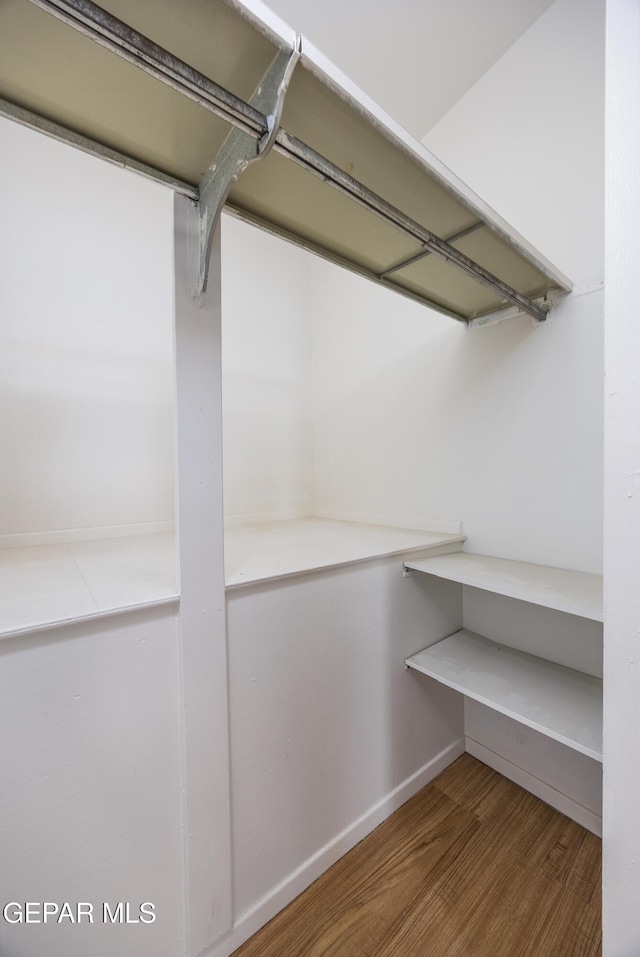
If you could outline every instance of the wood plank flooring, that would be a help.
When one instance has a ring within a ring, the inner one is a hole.
[[[601,954],[601,840],[466,753],[339,861],[236,952],[234,957],[439,957],[594,957]]]

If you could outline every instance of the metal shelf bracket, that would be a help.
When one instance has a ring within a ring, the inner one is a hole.
[[[472,329],[494,324],[502,321],[527,315],[526,311],[516,306],[511,306],[485,315],[469,319],[466,324],[468,329]],[[532,300],[533,304],[542,310],[542,316],[530,316],[535,327],[543,324],[556,305],[567,297],[566,291],[559,289],[549,291],[545,296]]]
[[[212,240],[225,202],[235,182],[251,163],[266,157],[274,145],[279,128],[287,89],[302,48],[302,37],[298,36],[293,51],[281,51],[277,53],[248,103],[266,116],[267,130],[258,140],[250,134],[238,128],[233,128],[223,143],[200,183],[199,192],[200,233],[198,278],[194,297],[199,305],[203,305],[207,284]]]

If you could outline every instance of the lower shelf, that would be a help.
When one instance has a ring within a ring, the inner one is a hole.
[[[427,675],[452,688],[598,761],[602,762],[602,680],[496,643],[466,630],[462,630],[406,660],[407,666]]]

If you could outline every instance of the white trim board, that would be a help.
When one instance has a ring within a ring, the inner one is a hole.
[[[180,607],[179,624],[179,661],[182,746],[181,760],[183,804],[185,950],[187,957],[196,957],[229,929],[232,921],[229,731],[223,541],[220,230],[218,225],[212,244],[209,281],[204,302],[198,305],[193,295],[198,258],[200,226],[197,207],[185,197],[174,194],[174,267],[177,503]]]
[[[598,836],[602,836],[602,817],[524,769],[466,735],[465,739],[466,751],[471,755],[529,792],[538,798]]]
[[[37,634],[71,626],[120,616],[150,609],[161,608],[173,606],[177,609],[180,601],[179,595],[166,597],[117,607],[53,620],[36,624],[17,627],[0,631],[0,642],[6,639],[14,638],[27,637]]]
[[[248,910],[236,918],[230,931],[218,942],[203,953],[201,957],[228,957],[330,867],[364,838],[389,816],[448,767],[451,763],[464,753],[465,748],[463,739],[457,739],[434,758],[386,795],[377,803],[320,849]]]
[[[225,514],[224,521],[225,527],[234,527],[261,523],[285,521],[293,521],[317,517],[312,509],[290,509],[292,510],[271,511],[273,512],[239,513]]]
[[[359,524],[382,526],[415,530],[422,530],[446,534],[463,535],[463,525],[462,521],[450,519],[430,519],[423,516],[381,513],[361,512],[319,508],[315,512],[315,517],[329,520],[342,521]]]
[[[0,534],[0,549],[7,548],[15,548],[62,544],[167,533],[175,531],[175,520],[154,522],[62,529],[32,532]]]

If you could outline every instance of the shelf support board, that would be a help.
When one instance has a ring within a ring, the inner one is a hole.
[[[293,51],[282,51],[278,52],[261,80],[249,102],[251,106],[266,114],[267,130],[257,142],[253,136],[240,129],[234,128],[226,138],[200,183],[199,192],[200,227],[199,272],[195,294],[196,300],[201,303],[206,291],[212,239],[218,224],[223,207],[235,182],[250,164],[266,157],[274,145],[283,109],[286,92],[301,51],[301,37]]]

